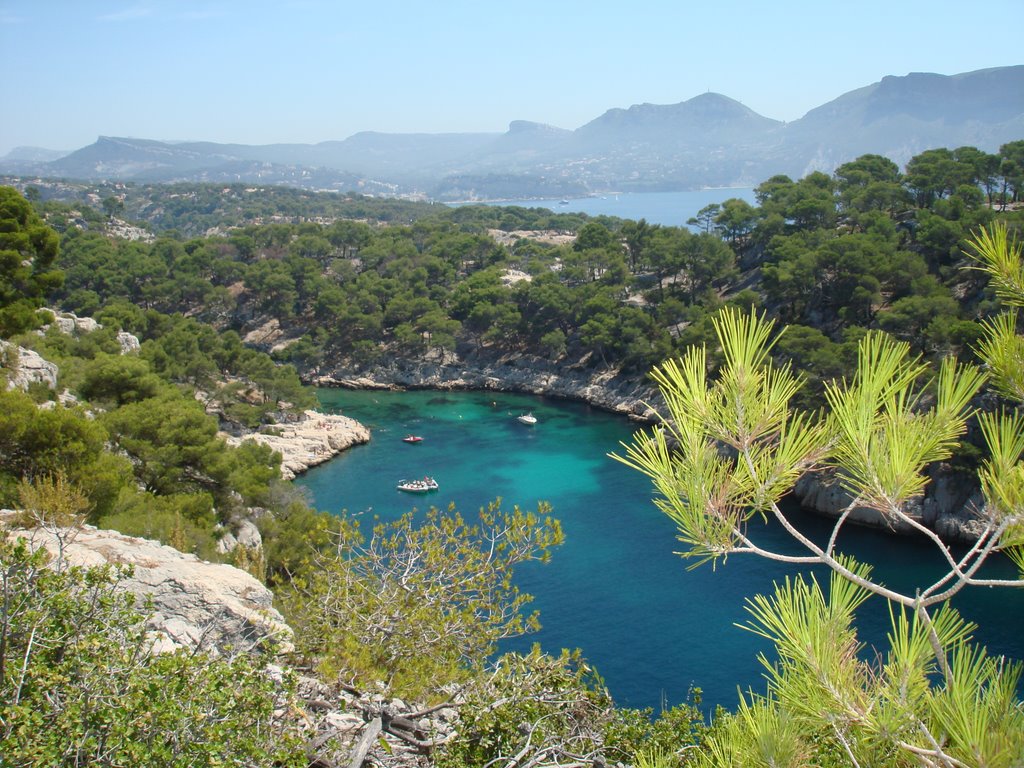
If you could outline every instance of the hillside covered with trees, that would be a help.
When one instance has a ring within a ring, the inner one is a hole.
[[[711,337],[708,318],[725,303],[760,307],[793,327],[777,350],[818,381],[849,371],[851,345],[865,329],[881,328],[926,355],[967,354],[977,337],[976,321],[991,309],[979,274],[961,269],[965,238],[998,216],[1017,216],[1005,208],[1020,196],[1022,148],[1016,141],[994,156],[969,148],[923,152],[902,171],[884,157],[866,156],[840,167],[832,177],[817,172],[797,181],[775,176],[756,187],[756,207],[735,199],[704,209],[688,229],[511,207],[446,207],[291,191],[202,186],[78,188],[79,202],[57,200],[75,191],[65,184],[29,188],[46,220],[62,234],[60,262],[65,282],[55,298],[77,314],[121,313],[120,326],[145,335],[145,312],[178,313],[242,335],[273,318],[285,329],[274,353],[306,374],[341,364],[369,366],[387,356],[536,354],[559,364],[625,369],[641,376],[651,366]],[[155,240],[126,242],[105,237],[105,219],[116,214],[144,225]],[[572,244],[554,244],[526,233],[539,230],[572,234]],[[100,202],[106,217],[86,202]]]

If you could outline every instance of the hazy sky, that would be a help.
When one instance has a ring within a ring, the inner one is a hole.
[[[408,132],[504,131],[511,120],[526,119],[573,130],[612,108],[642,103],[673,104],[710,90],[734,98],[766,117],[790,121],[848,91],[874,83],[886,75],[925,71],[948,74],[1022,63],[1018,47],[997,30],[1018,28],[1024,17],[1022,0],[993,0],[973,5],[951,0],[860,0],[856,2],[764,0],[542,0],[360,0],[0,0],[0,61],[6,74],[0,81],[0,156],[19,145],[72,150],[92,143],[99,135],[259,144],[343,139],[359,131]]]

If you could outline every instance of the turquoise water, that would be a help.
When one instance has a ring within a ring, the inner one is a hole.
[[[593,216],[604,215],[634,220],[645,218],[648,223],[669,226],[682,226],[702,208],[713,203],[721,203],[730,198],[739,198],[753,205],[755,201],[753,188],[737,187],[665,192],[631,193],[567,199],[564,204],[559,198],[544,198],[484,203],[488,205],[512,205],[524,207],[543,207],[559,213],[580,212]]]
[[[764,690],[757,653],[770,650],[767,643],[734,625],[746,621],[743,598],[770,590],[773,581],[797,572],[794,568],[748,556],[734,556],[713,572],[709,565],[690,572],[674,551],[679,548],[672,523],[653,507],[647,479],[605,456],[630,440],[636,426],[625,418],[575,403],[509,394],[318,390],[324,409],[352,416],[372,429],[372,440],[311,471],[295,481],[309,490],[317,508],[335,513],[343,509],[392,519],[415,507],[446,506],[452,501],[467,517],[499,496],[505,506],[535,509],[538,501],[548,501],[563,525],[567,539],[547,565],[529,564],[520,573],[519,586],[535,595],[543,628],[539,633],[507,643],[505,649],[526,650],[534,640],[554,654],[562,647],[582,648],[621,706],[655,707],[683,702],[691,685],[703,688],[705,705],[735,707],[738,688]],[[855,529],[842,541],[842,548],[877,564],[876,572],[887,583],[903,590],[940,566],[930,549],[918,541]],[[1024,591],[973,589],[958,606],[985,629],[980,637],[996,652],[1024,658]],[[881,600],[870,600],[861,613],[862,640],[881,644],[889,616]],[[394,489],[400,479],[432,475],[441,487],[427,496],[413,496]],[[801,527],[819,538],[827,536],[827,521],[793,512]],[[786,546],[785,534],[775,527],[760,532],[770,546]],[[529,410],[539,419],[536,426],[521,425],[514,417]],[[400,439],[411,432],[425,437],[413,446]]]

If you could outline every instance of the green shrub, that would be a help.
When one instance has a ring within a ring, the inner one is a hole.
[[[512,581],[514,566],[529,560],[545,561],[563,538],[559,522],[547,516],[544,504],[537,514],[519,511],[503,512],[496,501],[480,512],[476,523],[467,522],[453,508],[444,513],[432,507],[415,526],[412,512],[391,523],[377,525],[367,538],[360,532],[357,520],[342,517],[334,554],[320,554],[302,579],[293,580],[293,589],[282,608],[296,632],[297,646],[325,676],[365,687],[382,680],[391,691],[409,698],[433,694],[446,683],[466,680],[483,665],[501,639],[520,635],[539,626],[536,614],[523,615],[531,596],[520,592]]]
[[[262,659],[245,654],[223,659],[186,651],[156,655],[150,652],[143,617],[128,594],[114,587],[124,572],[109,568],[47,568],[45,551],[30,552],[23,540],[16,544],[0,540],[0,591],[4,596],[4,619],[0,627],[0,763],[13,768],[52,766],[191,766],[260,765],[305,766],[306,762],[296,736],[273,713],[291,697],[291,683],[278,687],[264,672]]]

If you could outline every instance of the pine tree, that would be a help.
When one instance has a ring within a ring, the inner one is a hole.
[[[827,588],[801,575],[776,586],[774,594],[748,599],[749,629],[773,642],[778,660],[762,657],[769,679],[767,693],[748,692],[734,714],[719,721],[701,758],[706,765],[978,766],[1014,766],[1024,761],[1024,709],[1017,694],[1022,664],[988,654],[970,639],[975,628],[948,605],[950,598],[967,586],[1024,587],[1024,420],[1016,410],[978,414],[972,402],[988,378],[1004,397],[1024,402],[1024,341],[1017,335],[1014,311],[986,323],[986,338],[978,350],[991,373],[946,359],[935,373],[903,343],[874,331],[861,341],[856,375],[826,388],[827,413],[806,414],[790,406],[802,383],[789,367],[774,365],[770,353],[777,334],[765,316],[725,309],[714,323],[725,364],[711,378],[706,348],[691,348],[681,361],[669,361],[654,371],[668,410],[655,429],[640,433],[619,460],[651,477],[657,492],[655,504],[676,523],[688,559],[717,562],[734,553],[749,553],[798,565],[827,565],[833,574]],[[985,499],[980,536],[962,556],[907,511],[907,503],[924,493],[927,466],[950,457],[975,416],[990,452],[979,473]],[[871,567],[838,554],[837,539],[855,506],[874,509],[887,520],[916,530],[934,544],[947,566],[944,576],[909,593],[896,591],[871,578]],[[827,468],[835,471],[852,498],[823,547],[804,535],[784,515],[778,503],[803,473]],[[980,268],[990,275],[1001,299],[1012,307],[1024,306],[1024,257],[1003,226],[976,234],[970,246]],[[861,659],[854,610],[874,594],[889,601],[892,620],[887,653],[872,662]],[[804,549],[798,556],[763,548],[749,532],[748,523],[756,516],[772,518]],[[989,579],[980,575],[981,564],[998,553],[1009,555],[1021,572],[1017,579]]]

